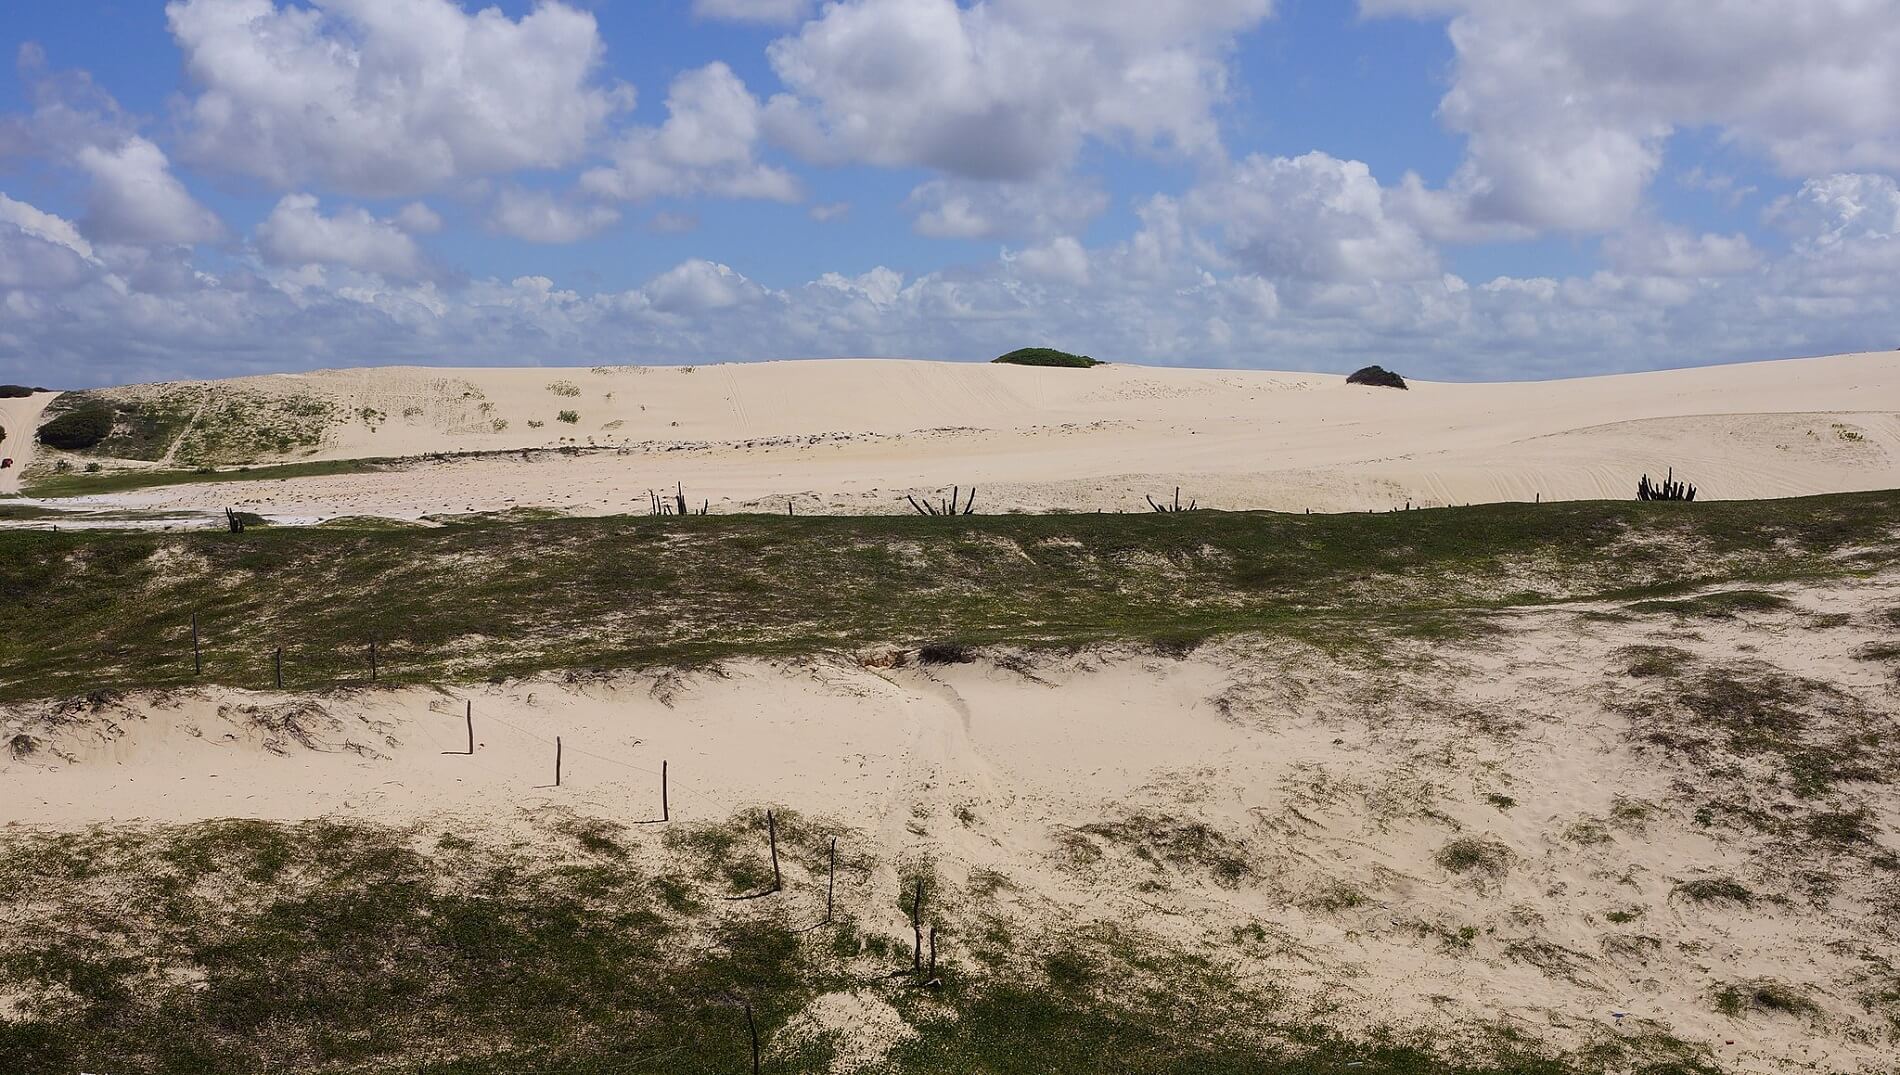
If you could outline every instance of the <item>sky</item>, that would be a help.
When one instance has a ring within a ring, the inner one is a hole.
[[[1052,346],[1122,363],[1331,371],[1378,363],[1416,377],[1461,380],[1544,378],[1900,347],[1900,0],[511,0],[487,6],[453,0],[15,0],[0,23],[0,195],[0,380],[63,387],[364,365],[594,365],[873,355],[982,361],[1019,346]]]

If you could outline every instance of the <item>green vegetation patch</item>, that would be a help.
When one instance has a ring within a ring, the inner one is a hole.
[[[1751,983],[1726,985],[1717,991],[1714,1000],[1716,1010],[1731,1017],[1741,1017],[1753,1012],[1809,1017],[1821,1014],[1819,1006],[1801,992],[1786,984],[1772,981],[1760,981]]]
[[[0,1071],[136,1071],[160,1075],[277,1071],[338,1075],[399,1071],[430,1075],[504,1075],[522,1072],[715,1075],[751,1070],[750,1012],[762,1042],[765,1071],[811,1075],[831,1069],[836,1042],[830,1035],[790,1033],[799,1013],[822,994],[852,991],[890,1005],[906,1026],[888,1057],[868,1056],[867,1075],[962,1073],[1093,1075],[1105,1070],[1182,1075],[1474,1075],[1708,1071],[1678,1044],[1621,1039],[1582,1058],[1542,1056],[1508,1031],[1474,1027],[1449,1061],[1392,1032],[1352,1040],[1285,1010],[1278,991],[1242,980],[1229,961],[1105,926],[1023,929],[988,901],[980,914],[931,905],[941,944],[934,978],[912,977],[906,942],[863,927],[853,913],[883,901],[870,872],[840,869],[838,913],[827,923],[811,912],[824,876],[808,868],[826,833],[783,810],[788,893],[755,900],[723,900],[724,874],[697,879],[696,860],[729,853],[708,843],[706,831],[722,830],[732,846],[756,840],[756,818],[663,833],[567,815],[535,823],[531,841],[500,844],[458,831],[322,821],[288,824],[233,820],[169,826],[114,826],[67,834],[11,831],[0,837],[0,986],[10,1003],[0,1022]]]
[[[175,459],[190,466],[213,466],[254,463],[273,457],[315,450],[330,427],[347,419],[340,407],[328,400],[308,394],[273,395],[231,386],[215,385],[208,389],[201,409],[179,439]]]
[[[1660,599],[1636,602],[1627,606],[1627,611],[1643,614],[1667,613],[1682,617],[1696,617],[1718,619],[1732,618],[1742,612],[1773,612],[1789,608],[1792,603],[1779,595],[1753,590],[1735,590],[1697,596],[1692,598],[1668,600]]]
[[[981,646],[1055,647],[1256,632],[1377,657],[1394,634],[1458,642],[1497,630],[1490,613],[1512,606],[1493,581],[1506,575],[1550,599],[1626,596],[1629,572],[1662,545],[1677,550],[1655,559],[1655,585],[1679,587],[1847,573],[1833,549],[1895,559],[1900,494],[1885,493],[1714,505],[1660,517],[1621,503],[1492,506],[1376,515],[1234,514],[800,518],[756,516],[564,518],[397,530],[281,528],[236,535],[207,531],[154,534],[0,532],[0,698],[42,698],[192,682],[187,625],[194,609],[202,621],[206,681],[253,687],[270,684],[269,652],[283,643],[287,687],[318,690],[361,677],[370,633],[382,640],[383,677],[394,682],[437,682],[572,669],[642,667],[928,643],[942,660]],[[1689,710],[1654,700],[1670,734],[1712,736],[1731,725],[1765,743],[1780,742],[1773,699],[1727,715],[1730,682],[1695,683]],[[1720,717],[1705,729],[1683,719],[1704,709]]]
[[[49,425],[85,419],[90,430],[104,429],[98,436],[81,438],[70,444],[41,439],[52,446],[97,457],[149,461],[164,459],[202,401],[203,389],[190,386],[169,386],[124,390],[93,390],[64,393],[48,407]]]
[[[1770,763],[1794,794],[1803,799],[1821,798],[1847,782],[1884,783],[1900,759],[1900,743],[1881,714],[1828,684],[1793,675],[1760,661],[1741,661],[1710,668],[1666,682],[1641,699],[1624,705],[1640,740],[1692,758],[1704,758],[1711,750]]]
[[[1054,349],[1041,347],[1031,347],[1018,349],[993,359],[992,363],[1047,367],[1076,368],[1089,368],[1103,363],[1088,356],[1078,355]]]
[[[29,495],[42,498],[61,498],[121,492],[156,487],[191,484],[275,480],[373,472],[385,469],[396,461],[387,459],[364,458],[255,466],[241,466],[224,469],[205,467],[193,469],[130,469],[83,473],[75,472],[35,474],[26,482],[25,489]]]
[[[1696,879],[1677,885],[1673,892],[1676,896],[1694,903],[1731,904],[1746,906],[1755,902],[1755,894],[1743,884],[1731,878],[1723,877],[1709,877]]]
[[[44,422],[38,430],[38,440],[49,447],[69,451],[82,451],[98,445],[112,433],[114,425],[114,414],[111,408],[102,404],[88,403],[60,413]]]

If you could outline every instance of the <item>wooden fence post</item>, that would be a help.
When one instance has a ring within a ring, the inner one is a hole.
[[[562,743],[561,738],[557,735],[556,742],[555,777],[554,786],[557,787],[561,786],[562,749]]]
[[[835,884],[836,846],[837,840],[834,836],[830,842],[829,864],[827,892],[827,910],[825,920],[828,924],[833,918],[833,907]]]
[[[662,760],[662,822],[670,821],[670,812],[668,798],[668,761]]]
[[[760,1057],[758,1033],[752,1009],[748,1002],[744,1005],[751,1045],[752,1069],[753,1075],[759,1075],[760,1069]]]
[[[372,684],[376,683],[378,678],[378,640],[372,635],[369,650],[369,658]]]
[[[191,619],[191,627],[194,662],[194,676],[202,676],[202,664],[201,647],[198,615],[194,609]]]
[[[274,652],[275,675],[274,675],[276,688],[281,690],[283,686],[282,664],[283,652],[283,648],[279,645]]]
[[[776,847],[776,835],[774,813],[768,809],[767,814],[769,847],[774,874],[773,891],[779,891],[782,887],[782,883],[779,860]]]
[[[914,935],[913,956],[913,974],[921,973],[922,967],[922,951],[923,939],[920,915],[923,892],[923,882],[921,878],[917,882],[913,903],[912,918]]]

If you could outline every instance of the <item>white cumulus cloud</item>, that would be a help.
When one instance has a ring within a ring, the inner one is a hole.
[[[774,69],[789,91],[774,97],[768,107],[768,126],[775,140],[813,161],[925,167],[963,178],[1022,180],[1065,167],[1089,139],[1203,155],[1219,152],[1219,136],[1213,110],[1228,94],[1227,52],[1234,35],[1269,16],[1269,0],[1221,0],[1192,4],[1008,0],[962,7],[953,0],[841,0],[767,50]]]
[[[255,237],[260,252],[272,264],[291,266],[313,264],[346,266],[391,277],[414,278],[424,274],[424,257],[412,236],[395,222],[377,219],[364,209],[349,206],[326,218],[320,211],[317,197],[304,193],[286,195],[256,230]]]
[[[77,150],[76,163],[91,179],[86,217],[81,221],[88,234],[103,242],[181,244],[213,241],[224,235],[224,227],[213,213],[198,203],[170,170],[168,157],[152,142],[134,135],[113,149],[90,144]]]
[[[182,107],[185,155],[193,163],[289,187],[313,181],[358,196],[394,196],[433,190],[467,177],[564,166],[581,157],[612,115],[631,104],[631,91],[598,80],[604,49],[593,14],[550,0],[513,20],[493,6],[472,13],[450,0],[314,0],[314,6],[270,0],[171,0],[165,11],[195,92]]]
[[[798,181],[785,171],[754,159],[761,132],[761,106],[727,64],[716,62],[681,74],[671,85],[666,103],[669,118],[657,128],[639,128],[622,137],[611,151],[612,166],[589,169],[581,178],[582,188],[599,196],[638,201],[663,196],[710,195],[792,202],[803,198]]]
[[[1715,127],[1728,142],[1759,152],[1787,175],[1804,177],[1853,169],[1900,170],[1900,11],[1888,0],[1803,0],[1799,3],[1717,0],[1360,0],[1366,13],[1447,16],[1456,61],[1439,116],[1468,139],[1466,160],[1447,190],[1476,220],[1546,229],[1596,230],[1620,227],[1637,212],[1673,132],[1692,127]]]
[[[491,209],[488,225],[496,231],[533,242],[555,244],[568,243],[591,237],[619,222],[621,213],[611,207],[582,203],[571,198],[563,199],[544,191],[531,191],[508,187],[500,190]]]

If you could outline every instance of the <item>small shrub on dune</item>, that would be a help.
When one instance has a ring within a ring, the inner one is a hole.
[[[1500,879],[1507,873],[1514,857],[1509,848],[1492,838],[1461,837],[1448,843],[1435,854],[1434,861],[1450,873]]]
[[[34,394],[37,390],[27,386],[15,384],[0,384],[0,398],[25,398]]]
[[[919,662],[928,665],[938,665],[972,663],[976,658],[970,647],[958,643],[943,642],[927,644],[920,648],[918,655]]]
[[[1401,375],[1375,364],[1360,369],[1347,376],[1347,384],[1394,388],[1408,391],[1408,387]]]

